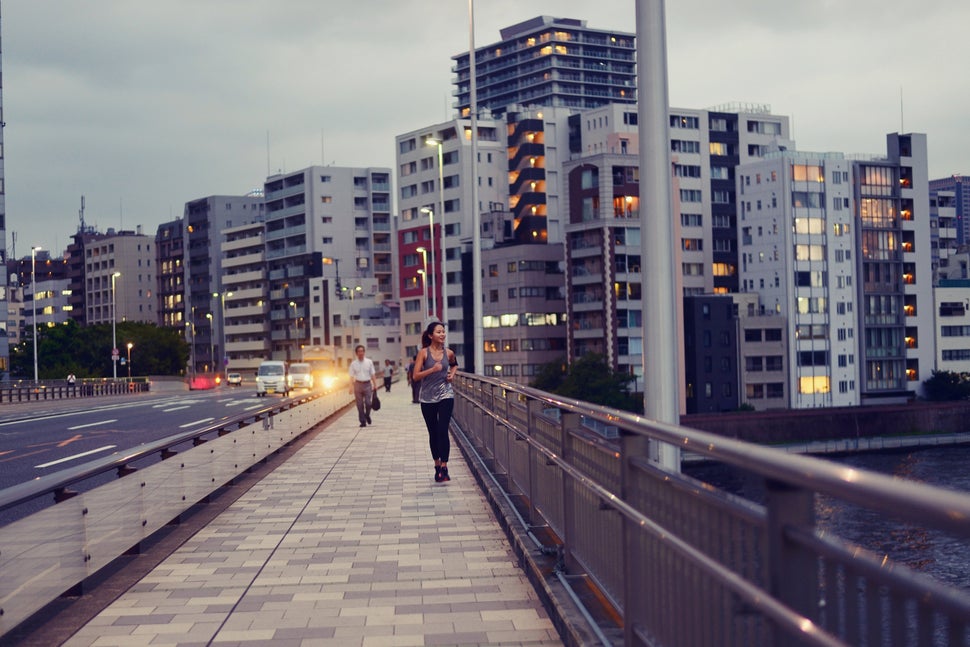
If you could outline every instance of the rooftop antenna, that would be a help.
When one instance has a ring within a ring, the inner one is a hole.
[[[11,234],[12,248],[12,254],[11,258],[16,259],[16,250],[17,232],[12,230]]]
[[[266,174],[268,178],[271,174],[270,165],[270,134],[268,129],[266,132]]]
[[[80,233],[85,233],[84,209],[85,211],[85,198],[83,194],[80,199],[79,220],[80,221],[79,228]]]

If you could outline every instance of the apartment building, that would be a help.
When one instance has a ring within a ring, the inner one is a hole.
[[[313,166],[291,173],[270,176],[265,183],[265,252],[268,286],[267,317],[269,324],[270,355],[275,359],[292,360],[300,355],[300,348],[323,336],[323,320],[311,315],[311,280],[325,276],[343,291],[351,290],[365,280],[372,280],[380,294],[389,299],[393,296],[393,243],[390,169]]]
[[[421,331],[432,318],[446,323],[449,335],[448,344],[455,352],[462,366],[469,367],[474,355],[470,346],[473,330],[467,305],[471,294],[471,276],[462,270],[463,251],[470,250],[476,211],[479,215],[493,204],[507,205],[509,175],[503,121],[489,119],[478,119],[477,207],[473,203],[473,194],[470,120],[455,119],[396,136],[398,201],[397,210],[398,283],[397,292],[401,305],[404,354],[410,357],[418,352]]]
[[[224,372],[226,363],[221,307],[225,292],[221,262],[221,246],[225,239],[223,231],[235,226],[261,221],[263,205],[261,194],[253,193],[245,196],[218,195],[205,197],[188,202],[184,208],[184,281],[185,289],[184,316],[190,330],[191,349],[190,358],[192,373],[211,373]]]
[[[225,228],[221,233],[224,240],[220,245],[221,261],[221,275],[223,292],[220,296],[220,325],[225,337],[221,340],[226,350],[225,371],[253,375],[263,360],[270,356],[268,338],[269,328],[267,323],[268,292],[265,271],[265,228],[261,221]]]
[[[941,275],[951,259],[957,254],[959,247],[958,229],[960,221],[958,214],[956,192],[948,190],[936,190],[930,189],[931,259],[931,267],[933,274],[933,284],[938,285]]]
[[[503,114],[510,105],[561,107],[583,110],[614,103],[634,103],[636,99],[636,42],[634,33],[589,28],[584,20],[539,16],[500,30],[500,40],[475,50],[477,105],[495,115]],[[460,115],[467,117],[470,105],[470,58],[467,51],[452,57],[456,101],[454,105]]]
[[[953,203],[956,213],[956,230],[958,246],[970,245],[970,176],[956,174],[948,177],[929,180],[929,188],[931,192],[944,191],[953,192]]]
[[[932,273],[930,261],[930,222],[925,135],[887,135],[887,154],[852,160],[839,153],[822,154],[780,150],[769,153],[764,160],[739,167],[736,182],[739,203],[740,291],[759,294],[759,310],[787,317],[789,346],[786,358],[791,408],[843,406],[903,400],[915,394],[935,363],[932,312],[921,312],[920,305],[932,304]]]

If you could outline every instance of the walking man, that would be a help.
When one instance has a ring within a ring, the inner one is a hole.
[[[391,386],[393,374],[393,366],[390,360],[385,359],[385,365],[383,371],[383,379],[385,391],[389,393],[391,390]]]
[[[376,372],[373,361],[365,356],[365,346],[357,345],[355,349],[356,359],[352,361],[349,368],[350,382],[350,393],[354,395],[357,408],[360,427],[364,427],[368,424],[372,424],[370,416],[372,399],[372,395],[377,386]]]

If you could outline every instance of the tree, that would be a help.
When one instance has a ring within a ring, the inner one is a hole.
[[[73,320],[61,325],[38,328],[38,371],[40,379],[62,379],[71,372],[78,377],[109,377],[113,376],[111,354],[112,330],[111,323],[80,327]],[[152,324],[131,322],[121,322],[116,325],[116,337],[121,357],[127,358],[127,344],[132,342],[132,375],[179,375],[187,363],[189,348],[178,329],[160,328]],[[29,380],[33,375],[33,335],[31,334],[11,351],[11,377]],[[119,363],[119,376],[128,374]]]
[[[927,399],[934,401],[950,401],[967,399],[970,395],[970,376],[966,373],[958,373],[950,371],[941,371],[933,370],[930,377],[923,382],[924,390]]]
[[[542,367],[530,386],[556,394],[592,403],[637,413],[642,413],[642,404],[636,396],[629,391],[628,386],[634,379],[630,374],[615,372],[602,355],[595,353],[587,353],[568,366],[561,361],[548,364]]]

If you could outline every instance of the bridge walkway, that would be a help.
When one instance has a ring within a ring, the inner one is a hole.
[[[397,383],[391,393],[380,392],[383,405],[370,426],[359,427],[355,408],[348,409],[183,543],[143,577],[128,587],[62,643],[71,647],[229,645],[409,646],[413,645],[563,645],[553,623],[524,572],[518,566],[508,540],[454,443],[450,463],[451,482],[435,484],[425,429],[418,404],[412,404],[408,387]]]

